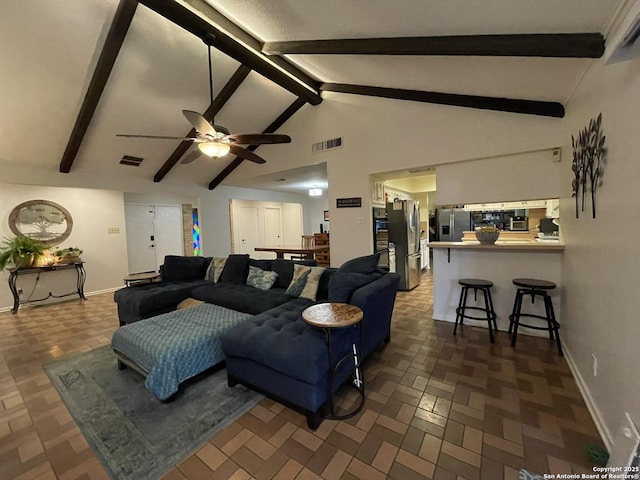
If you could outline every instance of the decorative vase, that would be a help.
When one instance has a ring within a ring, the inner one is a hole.
[[[12,260],[16,269],[29,268],[34,264],[35,256],[31,254],[25,255],[14,255]]]
[[[480,243],[485,245],[494,244],[497,240],[499,236],[500,232],[499,230],[492,231],[488,231],[476,230],[475,233],[477,239]]]

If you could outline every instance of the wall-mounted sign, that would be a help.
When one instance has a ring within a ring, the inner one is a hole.
[[[362,206],[362,197],[353,197],[351,198],[336,198],[336,208],[357,208]]]

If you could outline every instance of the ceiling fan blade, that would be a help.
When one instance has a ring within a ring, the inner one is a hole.
[[[233,140],[235,143],[240,144],[252,145],[267,144],[290,143],[291,139],[288,135],[280,134],[265,134],[232,134],[228,137]]]
[[[215,136],[216,132],[214,128],[200,113],[192,111],[186,110],[181,110],[186,118],[196,130],[202,134],[207,135],[211,135]]]
[[[229,145],[231,153],[232,153],[241,158],[252,161],[259,164],[263,164],[267,162],[265,160],[249,150],[233,144]]]
[[[202,152],[196,147],[190,152],[186,155],[185,155],[180,163],[183,164],[189,164],[196,160],[197,159],[202,155]]]
[[[198,141],[198,139],[189,137],[185,137],[163,136],[145,135],[131,134],[116,134],[117,137],[136,138],[160,139],[182,140],[185,141]]]

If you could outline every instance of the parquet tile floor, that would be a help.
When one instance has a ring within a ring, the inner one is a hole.
[[[432,320],[432,278],[427,272],[420,286],[410,292],[399,292],[394,313],[391,343],[368,359],[365,366],[367,395],[365,407],[357,416],[346,421],[324,421],[316,432],[309,431],[303,416],[267,398],[170,471],[164,479],[353,479],[516,480],[521,467],[540,473],[590,473],[592,467],[582,450],[587,443],[602,443],[565,361],[547,339],[521,336],[516,351],[510,347],[506,332],[499,332],[496,344],[489,344],[487,330],[465,326],[454,338],[451,324]],[[108,343],[118,321],[111,293],[90,296],[86,302],[74,300],[53,305],[22,309],[15,315],[0,312],[0,479],[101,479],[107,477],[41,367],[56,358]],[[354,400],[347,393],[343,401]]]

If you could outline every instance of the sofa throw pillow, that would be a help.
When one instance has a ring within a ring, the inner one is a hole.
[[[303,290],[305,286],[312,267],[300,265],[294,265],[294,270],[293,277],[285,293],[295,297],[299,297]]]
[[[359,288],[369,283],[379,276],[374,277],[375,274],[370,274],[335,272],[329,281],[328,296],[329,301],[335,303],[349,303],[355,291]]]
[[[197,256],[188,257],[186,256],[165,255],[162,271],[163,275],[163,280],[170,282],[186,281],[203,280],[206,270],[208,266],[209,258]]]
[[[290,284],[293,277],[294,265],[297,264],[312,266],[316,265],[316,261],[302,261],[292,262],[291,260],[281,259],[273,259],[270,270],[275,271],[279,275],[275,285],[276,288],[280,288],[287,289]]]
[[[371,255],[359,257],[349,260],[339,267],[338,271],[345,273],[356,273],[369,274],[377,271],[379,261],[380,253],[376,253]]]
[[[302,298],[306,298],[315,301],[317,295],[320,279],[325,269],[324,267],[310,267],[310,271],[305,284],[304,288],[298,297]]]
[[[263,270],[257,267],[250,266],[247,281],[247,285],[263,290],[269,290],[274,284],[278,276],[277,272]]]
[[[249,255],[245,254],[230,254],[227,258],[225,265],[220,278],[220,282],[224,283],[240,285],[246,284],[249,267]]]
[[[214,257],[211,262],[208,268],[205,276],[205,280],[214,283],[218,282],[225,265],[227,257]]]

